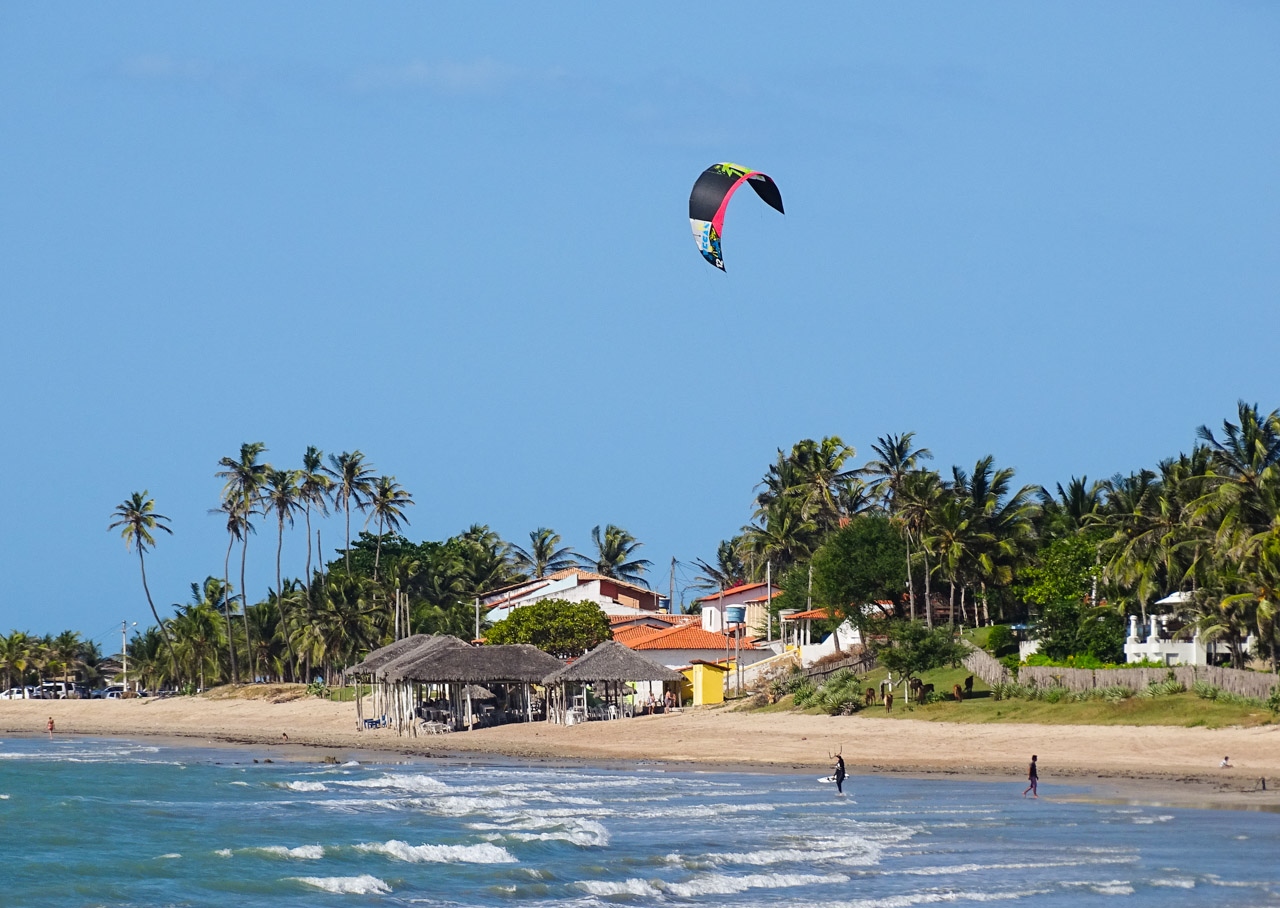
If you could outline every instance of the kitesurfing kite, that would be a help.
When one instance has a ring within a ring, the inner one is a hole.
[[[743,182],[748,182],[764,202],[784,214],[780,192],[774,181],[766,174],[744,168],[732,163],[718,163],[706,169],[695,183],[689,200],[689,216],[695,242],[704,259],[722,271],[725,270],[721,250],[721,238],[725,213],[730,199]]]

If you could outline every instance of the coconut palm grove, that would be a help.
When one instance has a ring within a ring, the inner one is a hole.
[[[770,608],[827,608],[830,628],[847,618],[864,625],[891,619],[952,628],[1022,625],[1042,641],[1042,658],[1085,667],[1120,662],[1127,618],[1162,612],[1175,632],[1225,643],[1234,667],[1276,672],[1280,655],[1276,610],[1280,595],[1280,413],[1244,402],[1218,426],[1199,426],[1190,449],[1109,477],[1070,476],[1050,487],[1021,484],[1014,468],[993,457],[940,469],[926,440],[909,431],[878,436],[861,450],[838,436],[800,440],[766,465],[757,488],[742,491],[748,522],[715,546],[715,557],[683,564],[695,577],[672,605],[675,611],[697,607],[685,597],[770,578],[781,591]],[[340,670],[405,631],[473,637],[480,595],[571,566],[661,589],[667,576],[639,554],[643,544],[619,525],[594,526],[584,551],[576,551],[554,528],[535,527],[524,540],[505,540],[480,522],[447,539],[414,541],[410,532],[414,496],[361,451],[323,452],[311,446],[294,463],[267,459],[267,444],[253,441],[211,467],[210,520],[225,521],[227,547],[208,553],[209,572],[184,590],[152,589],[146,566],[163,555],[166,537],[180,532],[146,490],[130,492],[103,523],[123,540],[122,557],[137,558],[139,596],[146,600],[155,624],[136,629],[127,646],[129,677],[148,689],[194,690],[252,680],[333,682]],[[104,653],[75,629],[43,637],[16,629],[0,639],[6,687],[56,678],[100,679]],[[245,590],[246,566],[252,558],[272,565],[274,581],[267,589]],[[285,536],[305,533],[306,560],[292,565],[281,561]],[[397,603],[407,603],[408,628],[397,628]],[[1155,604],[1173,592],[1184,593],[1172,607]]]

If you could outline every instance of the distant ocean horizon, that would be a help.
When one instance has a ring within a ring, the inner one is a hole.
[[[643,763],[620,769],[419,758],[339,765],[280,761],[280,749],[172,746],[143,740],[33,736],[0,740],[0,823],[7,848],[0,903],[9,906],[281,906],[352,905],[501,906],[752,906],[886,908],[931,904],[1280,906],[1280,817],[1272,813],[1104,803],[1079,797],[1085,789],[1045,784],[1040,801],[1022,799],[1019,781],[966,781],[853,775],[843,797],[810,775],[680,771]]]

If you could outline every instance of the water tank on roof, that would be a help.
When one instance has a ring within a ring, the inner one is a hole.
[[[729,606],[725,608],[726,616],[726,621],[729,625],[742,624],[745,620],[745,616],[746,610],[744,606]]]

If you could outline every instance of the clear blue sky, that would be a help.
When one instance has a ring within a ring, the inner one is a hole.
[[[753,489],[779,446],[836,433],[866,456],[877,435],[914,429],[942,469],[990,453],[1030,484],[1130,471],[1191,447],[1196,426],[1232,415],[1237,398],[1280,407],[1274,344],[1280,318],[1280,9],[1271,3],[825,4],[781,12],[778,4],[4,4],[0,9],[0,413],[6,464],[0,631],[78,629],[110,646],[120,619],[149,621],[133,558],[106,528],[113,506],[145,488],[175,528],[148,560],[158,606],[187,599],[189,582],[221,572],[224,526],[205,512],[218,503],[217,458],[262,440],[276,465],[295,466],[308,443],[332,452],[358,448],[417,496],[409,536],[440,539],[481,521],[514,540],[545,524],[586,549],[592,525],[614,522],[636,534],[664,580],[668,560],[705,557],[749,519]],[[785,218],[748,193],[734,199],[724,236],[727,275],[703,263],[688,232],[687,193],[702,168],[725,159],[766,171],[782,188]],[[250,547],[251,595],[266,592],[274,536],[265,526]],[[301,573],[300,532],[286,545],[286,571]]]

